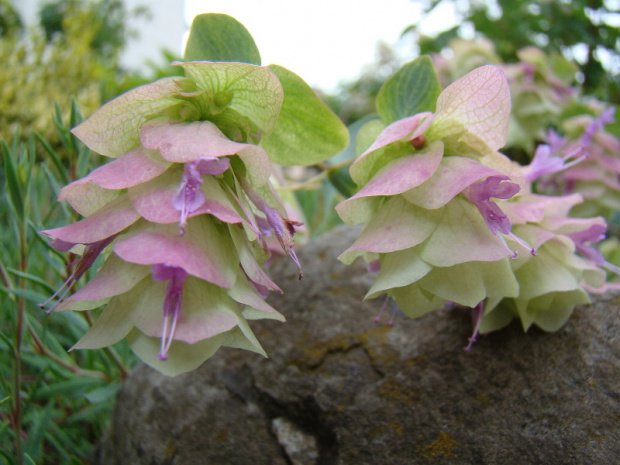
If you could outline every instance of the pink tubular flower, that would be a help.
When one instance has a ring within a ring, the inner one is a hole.
[[[581,146],[572,147],[567,149],[564,154],[555,154],[551,146],[543,144],[538,146],[533,159],[526,171],[524,177],[527,182],[533,182],[542,176],[556,173],[573,166],[588,158],[588,152]]]
[[[507,216],[495,202],[490,200],[491,198],[504,199],[509,199],[519,192],[520,188],[517,184],[510,182],[504,182],[511,178],[505,175],[488,176],[484,181],[475,182],[464,191],[463,195],[478,208],[489,228],[494,235],[500,233],[509,237],[523,246],[530,249],[532,255],[535,255],[535,250],[529,246],[520,238],[514,235],[511,230],[512,226],[510,221]],[[517,257],[517,251],[511,251],[505,242],[506,247],[512,255],[512,259]]]
[[[180,214],[179,227],[180,225],[180,233],[183,234],[187,223],[188,214],[195,212],[205,201],[205,196],[201,189],[203,181],[201,176],[206,174],[211,175],[221,174],[229,168],[230,162],[229,158],[206,157],[201,157],[194,161],[185,165],[181,184],[177,193],[173,199],[173,205],[175,209],[179,210]]]
[[[158,355],[159,360],[167,360],[167,354],[175,335],[177,324],[181,314],[182,302],[183,286],[188,274],[183,268],[166,264],[157,264],[152,266],[151,270],[152,276],[154,281],[168,281],[165,298],[163,306],[163,322],[160,351]]]

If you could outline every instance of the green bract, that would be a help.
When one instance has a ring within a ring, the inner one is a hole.
[[[288,255],[298,265],[300,280],[303,272],[293,247],[293,234],[300,223],[290,218],[287,209],[271,185],[272,163],[310,165],[325,160],[347,147],[348,131],[299,76],[279,66],[264,67],[242,61],[261,61],[253,41],[243,26],[226,15],[206,15],[195,19],[186,55],[195,61],[174,63],[184,69],[186,77],[168,78],[136,88],[107,103],[71,132],[90,148],[115,159],[62,189],[60,197],[86,218],[73,224],[42,232],[54,239],[52,243],[59,251],[84,251],[74,273],[68,279],[55,310],[87,310],[106,304],[100,317],[74,348],[101,348],[126,338],[136,354],[151,366],[171,376],[196,368],[222,346],[240,348],[266,355],[247,320],[267,318],[283,321],[284,317],[264,301],[270,291],[282,292],[262,268],[275,251]],[[107,258],[98,275],[68,298],[67,292],[102,253]],[[234,61],[199,61],[203,58]]]
[[[600,240],[606,227],[601,218],[574,220],[568,217],[569,208],[582,201],[580,196],[548,197],[531,194],[531,178],[564,168],[566,161],[543,150],[533,166],[522,168],[497,151],[506,143],[511,105],[508,82],[501,66],[483,66],[460,78],[441,92],[435,105],[416,94],[421,88],[432,96],[436,83],[428,60],[418,60],[405,66],[386,82],[378,97],[379,112],[384,120],[368,122],[358,133],[359,156],[350,167],[351,178],[359,185],[357,193],[335,207],[341,217],[348,224],[364,223],[360,237],[339,257],[346,264],[362,256],[378,274],[366,297],[370,299],[387,293],[409,317],[417,317],[450,303],[472,308],[475,324],[473,343],[477,333],[498,329],[518,317],[526,330],[533,324],[550,331],[558,329],[567,319],[575,305],[589,301],[585,288],[602,288],[605,282],[604,263],[589,244]],[[406,114],[408,109],[418,114]]]

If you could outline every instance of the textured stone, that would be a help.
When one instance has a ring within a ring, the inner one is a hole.
[[[282,260],[271,271],[285,292],[271,301],[288,318],[286,324],[270,321],[253,322],[253,328],[270,356],[269,360],[241,350],[221,350],[197,371],[169,379],[147,367],[139,367],[126,382],[119,395],[111,425],[99,451],[100,465],[269,464],[392,464],[590,464],[617,463],[620,452],[620,321],[618,314],[619,296],[610,294],[595,297],[594,305],[578,308],[564,328],[550,335],[534,328],[524,335],[518,323],[479,339],[470,353],[462,351],[471,332],[471,321],[466,310],[440,310],[415,321],[397,314],[393,327],[373,323],[381,301],[361,301],[371,282],[361,262],[346,268],[335,259],[354,240],[351,229],[340,228],[299,250],[306,277],[299,283],[295,264]]]

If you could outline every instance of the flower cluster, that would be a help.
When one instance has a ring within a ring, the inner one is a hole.
[[[84,251],[53,310],[87,310],[107,304],[100,317],[75,348],[101,348],[126,338],[138,357],[170,376],[193,369],[212,355],[221,346],[238,347],[265,354],[246,320],[262,318],[284,321],[284,317],[263,300],[269,291],[282,292],[261,267],[270,255],[265,238],[275,234],[284,252],[299,264],[291,242],[297,223],[288,219],[284,208],[270,184],[271,162],[266,150],[258,144],[262,135],[271,133],[278,119],[284,95],[280,81],[269,68],[242,63],[182,62],[186,78],[166,78],[129,91],[105,105],[71,132],[92,150],[115,159],[62,189],[60,197],[86,218],[64,227],[44,231],[58,250]],[[89,268],[101,253],[106,260],[95,277],[71,296],[65,297],[69,288]]]
[[[527,168],[519,166],[497,151],[506,143],[511,104],[508,82],[502,67],[490,65],[475,69],[449,86],[438,96],[435,112],[424,112],[385,125],[372,144],[355,160],[350,170],[351,176],[361,189],[336,207],[344,222],[366,224],[360,236],[339,258],[347,264],[361,256],[379,273],[366,298],[374,298],[386,292],[408,316],[417,317],[450,303],[472,308],[475,321],[474,342],[477,333],[498,329],[517,316],[526,330],[532,323],[547,330],[555,330],[565,322],[575,305],[589,301],[584,288],[601,288],[605,281],[602,259],[591,253],[591,244],[600,240],[606,224],[602,218],[576,219],[567,217],[570,208],[582,200],[578,194],[562,197],[550,197],[532,193],[531,179],[562,169],[567,162],[540,158]]]
[[[584,203],[575,208],[571,214],[583,217],[601,215],[609,219],[620,209],[620,140],[605,130],[605,126],[614,122],[614,106],[599,111],[598,116],[582,115],[565,120],[561,126],[565,135],[561,136],[552,129],[548,133],[546,140],[547,144],[538,147],[533,163],[539,163],[542,158],[548,157],[558,159],[574,160],[567,165],[565,170],[542,177],[535,186],[542,192],[553,194],[579,192],[584,198]],[[586,158],[580,163],[574,163],[581,158]]]
[[[461,39],[452,39],[449,44],[452,52],[452,57],[447,59],[441,55],[433,56],[434,61],[443,84],[448,85],[480,65],[489,63],[501,65],[508,79],[511,93],[512,109],[506,146],[531,154],[537,142],[544,138],[547,126],[559,124],[561,117],[567,106],[576,101],[578,94],[577,90],[571,86],[578,68],[570,61],[558,55],[549,57],[541,50],[532,46],[521,49],[516,53],[519,61],[515,63],[503,64],[496,53],[494,44],[486,39],[469,40]]]

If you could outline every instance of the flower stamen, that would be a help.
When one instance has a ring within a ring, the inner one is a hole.
[[[169,281],[166,288],[166,294],[163,305],[163,321],[162,325],[160,350],[158,356],[159,360],[165,361],[176,331],[178,321],[181,315],[183,286],[188,274],[183,268],[166,264],[156,264],[151,267],[152,277],[154,281]]]

